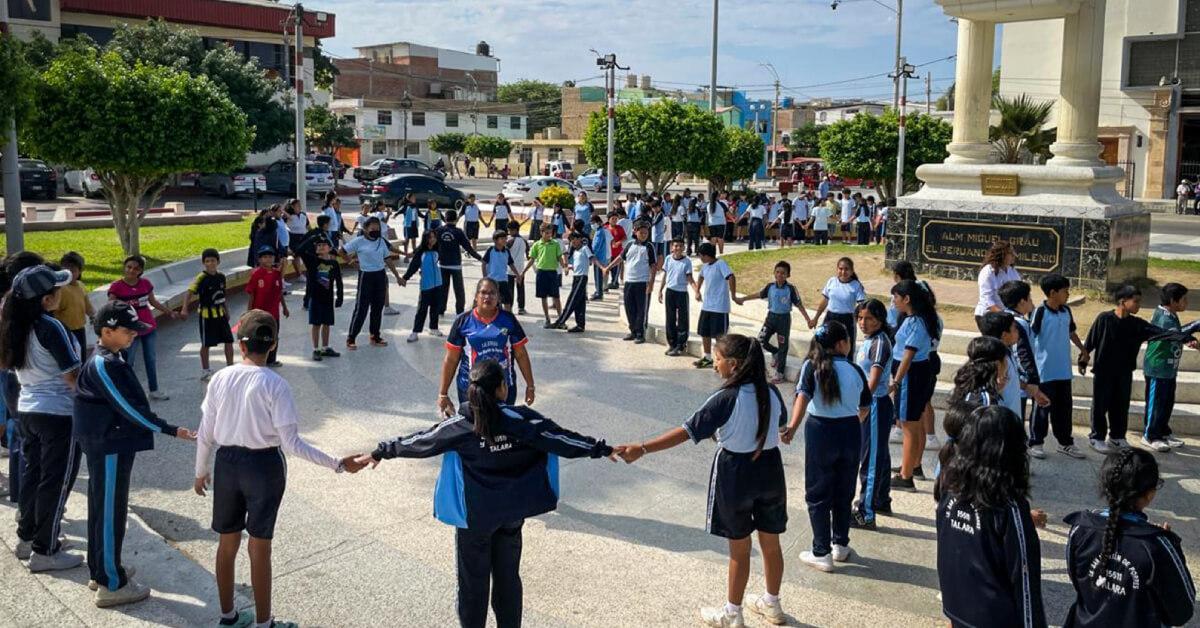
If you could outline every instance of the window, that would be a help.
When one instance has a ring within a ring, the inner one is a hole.
[[[588,163],[585,154],[583,150],[577,150],[577,164],[581,165],[585,165]]]
[[[519,161],[522,163],[532,163],[532,147],[521,147],[519,150]]]
[[[408,143],[405,149],[405,156],[414,155],[420,155],[420,142],[413,141]],[[417,165],[414,161],[414,166]]]
[[[518,116],[510,116],[510,129],[518,130],[522,128],[521,122],[521,118]]]
[[[354,126],[356,123],[356,115],[352,114],[343,115],[343,118],[349,125]]]
[[[378,155],[383,155],[387,153],[387,142],[381,140],[371,141],[371,154]]]
[[[459,125],[459,115],[456,111],[452,113],[445,113],[446,119],[445,126],[448,128],[457,128]]]
[[[498,129],[498,116],[493,115],[489,115],[487,118],[487,128],[492,129]]]
[[[548,152],[548,159],[552,161],[561,160],[562,156],[562,148],[550,148]]]
[[[426,122],[426,112],[422,111],[413,111],[412,114],[412,126],[425,126]]]
[[[388,110],[381,110],[377,112],[377,125],[386,125],[390,126],[392,123],[392,111]]]

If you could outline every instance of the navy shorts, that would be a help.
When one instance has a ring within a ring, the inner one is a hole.
[[[465,234],[468,239],[479,239],[480,223],[477,221],[467,221],[465,224]]]
[[[500,295],[501,304],[508,307],[510,309],[513,304],[514,298],[513,285],[511,281],[512,277],[509,276],[510,281],[496,282],[497,283]]]
[[[922,414],[932,398],[936,383],[936,376],[933,372],[933,365],[930,360],[919,361],[912,361],[906,375],[899,383],[895,400],[896,416],[901,421],[919,421]],[[900,360],[893,360],[892,373],[896,372],[900,365]]]
[[[665,258],[667,254],[667,242],[654,242],[653,245],[656,255],[661,264]]]
[[[787,240],[795,239],[795,225],[791,223],[786,223],[781,225],[780,230],[780,237],[783,239],[789,239]]]
[[[272,539],[278,512],[286,486],[286,462],[282,451],[277,447],[258,450],[231,446],[222,446],[217,450],[212,479],[213,509],[212,529],[219,534],[237,533],[245,530],[253,538]]]
[[[311,300],[309,304],[308,317],[308,325],[335,325],[334,304],[331,302],[320,302],[316,300]]]
[[[728,333],[729,323],[729,314],[705,311],[700,312],[697,328],[697,334],[702,337],[716,338],[724,335]]]
[[[707,227],[708,229],[709,238],[725,238],[725,224],[719,225],[710,225]]]
[[[710,534],[731,539],[742,539],[756,531],[780,535],[785,532],[788,519],[785,476],[779,448],[764,449],[756,458],[753,453],[736,453],[718,448],[712,464],[706,525],[706,529]]]
[[[217,317],[199,318],[199,324],[202,347],[211,347],[233,342],[233,337],[228,317],[226,316]]]
[[[405,239],[413,240],[418,239],[419,234],[418,231],[418,226],[416,222],[404,228]]]
[[[561,286],[561,276],[557,270],[546,270],[538,269],[536,273],[536,291],[535,296],[538,298],[558,298]]]

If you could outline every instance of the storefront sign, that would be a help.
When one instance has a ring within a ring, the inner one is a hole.
[[[993,243],[998,240],[1005,240],[1013,244],[1018,260],[1016,266],[1021,270],[1047,273],[1057,270],[1061,264],[1062,236],[1054,228],[1046,226],[992,222],[951,220],[935,218],[922,218],[920,225],[920,253],[922,263],[942,263],[979,267]]]

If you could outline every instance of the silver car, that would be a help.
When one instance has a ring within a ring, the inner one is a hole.
[[[260,196],[267,190],[266,177],[261,173],[249,168],[242,168],[230,173],[202,173],[197,180],[197,186],[206,192],[219,195],[225,198],[230,198],[240,194],[256,194]]]
[[[266,188],[270,192],[286,195],[295,195],[296,191],[295,178],[295,160],[280,160],[270,165],[265,172]],[[319,162],[307,161],[305,167],[306,173],[305,184],[307,195],[319,195],[335,189],[334,175],[329,165]]]

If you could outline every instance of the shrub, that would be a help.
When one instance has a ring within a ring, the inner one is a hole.
[[[553,186],[545,188],[538,197],[546,207],[570,208],[574,207],[575,201],[574,196],[567,188],[559,186]]]

